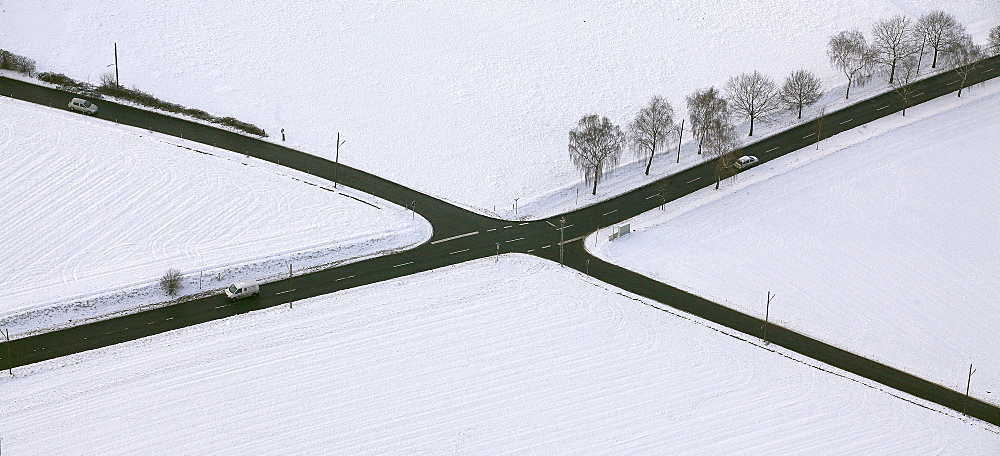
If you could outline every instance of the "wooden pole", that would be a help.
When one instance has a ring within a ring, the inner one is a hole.
[[[344,144],[347,141],[341,142],[340,139],[340,134],[338,131],[337,135],[336,152],[335,160],[334,179],[334,187],[337,188],[338,182],[339,160],[339,150],[340,146]]]
[[[765,318],[765,322],[763,328],[763,339],[766,345],[768,343],[767,338],[767,328],[769,321],[769,305],[771,301],[776,295],[772,295],[770,291],[768,291]]]
[[[117,47],[117,43],[114,43],[115,68],[116,84],[116,85],[120,86],[119,71],[118,60]]]
[[[9,329],[5,328],[4,330],[4,334],[6,341],[7,349],[7,353],[9,372],[11,376],[13,376],[12,371],[13,361],[10,343],[9,334]]]
[[[678,141],[677,154],[677,163],[679,163],[679,159],[681,147],[682,138],[684,129],[684,124],[686,119],[682,119],[682,123],[680,128]]]
[[[967,407],[968,401],[971,382],[971,377],[974,372],[973,366],[970,362],[969,376],[968,374],[967,386],[964,403],[963,408],[963,414],[967,414]]]

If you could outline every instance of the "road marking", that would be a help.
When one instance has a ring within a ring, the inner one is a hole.
[[[479,231],[475,231],[473,232],[467,233],[450,237],[449,238],[441,239],[436,241],[432,241],[431,244],[436,244],[456,239],[474,235],[479,234]]]
[[[854,119],[849,119],[839,123],[841,125],[852,121]]]
[[[173,319],[176,317],[171,317],[169,318],[168,318],[164,321],[168,321]]]
[[[155,323],[155,321],[151,321],[147,323],[147,325],[151,325],[151,324]]]
[[[494,229],[488,229],[487,232],[497,231],[496,230],[496,228],[492,228]]]
[[[587,235],[583,235],[572,239],[561,242],[561,244],[567,244],[584,238],[588,236]]]
[[[529,253],[535,251],[535,249],[530,249],[525,253]]]
[[[215,307],[216,309],[224,307],[227,307],[227,305],[221,305],[223,306],[219,306]]]
[[[413,261],[405,263],[401,264],[400,264],[393,266],[395,268],[411,264],[413,263]]]
[[[687,183],[691,183],[700,179],[702,177],[698,177],[689,181],[687,181]]]
[[[617,209],[616,209],[614,210],[613,210],[609,212],[603,214],[603,216],[606,216],[612,213],[617,212]]]
[[[454,254],[465,252],[471,250],[469,249],[465,249],[461,250],[449,253],[449,255]]]
[[[922,91],[921,93],[917,93],[913,94],[913,97],[916,97],[924,94]]]
[[[778,149],[780,147],[775,147],[771,149],[770,149],[764,152],[766,153],[770,153],[770,152]]]
[[[526,222],[524,223],[520,223],[519,226],[522,226],[530,224],[528,223],[530,222]]]
[[[545,223],[547,223],[552,226],[554,227],[556,226],[552,223],[548,221],[545,221]]]
[[[877,111],[884,109],[889,107],[889,105],[885,105],[887,106],[883,106],[877,109]]]
[[[502,228],[506,229],[514,227],[512,226],[514,225],[510,225],[509,226],[505,226]]]
[[[651,195],[653,196],[648,196],[650,197],[645,198],[646,200],[650,199],[661,196],[659,195]]]
[[[523,237],[515,239],[505,241],[505,243],[515,242],[516,241],[522,240],[525,238]]]
[[[961,81],[957,81],[957,80],[950,83],[945,84],[947,85],[951,85],[959,83]]]
[[[355,277],[355,275],[350,275],[350,276],[339,278],[334,281],[337,281],[349,279]]]
[[[297,290],[295,289],[289,289],[291,290],[280,291],[282,292],[275,293],[275,295],[278,295],[291,292]]]
[[[571,224],[570,225],[566,225],[565,224],[564,229],[567,229],[575,225]]]
[[[544,248],[548,248],[552,246],[551,245],[547,245],[542,247],[544,250]]]
[[[805,136],[803,136],[803,139],[809,138],[810,137],[816,135],[816,133],[811,133]]]

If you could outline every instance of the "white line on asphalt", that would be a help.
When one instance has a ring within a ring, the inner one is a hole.
[[[505,243],[513,242],[517,241],[522,240],[525,238],[523,237],[515,239],[505,241]]]
[[[547,245],[542,247],[544,250],[544,248],[548,248],[552,246],[551,245]]]
[[[400,264],[393,266],[394,268],[403,266],[408,265],[414,263],[412,262],[413,261],[401,264]]]
[[[465,252],[471,250],[469,249],[464,249],[462,250],[461,250],[449,253],[451,256],[451,254],[455,254]]]
[[[917,93],[913,94],[913,97],[916,97],[924,94],[922,91],[921,93]]]
[[[854,119],[849,119],[839,123],[840,125],[841,123],[841,125],[852,121]]]
[[[334,281],[337,281],[349,279],[355,277],[355,275],[350,275],[350,276],[339,278]]]
[[[811,133],[805,136],[803,136],[803,139],[809,138],[810,137],[816,135],[816,133]]]
[[[496,228],[492,228],[494,229],[488,229],[487,232],[497,231],[496,230]]]
[[[530,222],[526,222],[524,223],[520,223],[519,226],[528,225],[529,223]]]
[[[479,231],[475,231],[473,232],[467,233],[450,237],[449,238],[441,239],[436,241],[432,241],[431,244],[436,244],[456,239],[474,235],[479,234]]]
[[[514,225],[510,225],[509,226],[505,226],[502,228],[506,229],[514,227],[512,226]]]
[[[889,105],[885,105],[887,106],[883,106],[877,109],[877,111],[880,110],[884,109],[889,107]]]
[[[297,290],[295,289],[289,289],[291,290],[287,290],[280,292],[274,294],[277,295],[278,295],[291,292]]]
[[[687,183],[691,183],[700,179],[702,177],[698,177],[689,181],[687,181]]]
[[[567,229],[575,225],[571,224],[569,225],[565,225],[564,229]]]
[[[564,241],[560,244],[567,244],[575,241],[581,239],[585,238],[588,235],[584,235],[568,240]]]
[[[174,317],[169,317],[171,318],[167,318],[166,321],[168,321],[174,319]]]
[[[535,251],[535,249],[531,249],[527,250],[527,254],[528,253]]]
[[[216,309],[224,307],[228,307],[225,305],[221,305],[223,306],[219,306],[215,307]]]
[[[947,85],[951,85],[959,83],[961,81],[957,81],[958,80],[945,84]]]
[[[548,221],[545,221],[545,223],[547,223],[552,226],[554,227],[556,226],[552,223]]]
[[[147,323],[147,325],[151,325],[151,324],[155,323],[155,321],[151,321]]]
[[[603,214],[603,216],[606,216],[612,213],[617,212],[617,209],[616,209],[614,210],[613,210],[609,212]]]
[[[780,147],[776,147],[772,148],[766,151],[765,153],[769,153],[770,152],[778,149]]]
[[[654,198],[659,196],[661,195],[652,195],[648,197],[644,199],[646,199],[646,200]]]

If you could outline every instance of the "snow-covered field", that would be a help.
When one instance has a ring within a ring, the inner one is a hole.
[[[16,377],[1,376],[0,434],[5,454],[462,454],[995,454],[1000,451],[998,429],[911,398],[929,409],[852,379],[848,374],[835,375],[674,314],[664,312],[552,263],[517,254],[465,264],[313,299],[288,307],[268,309],[14,370]]]
[[[18,334],[169,300],[155,282],[169,268],[177,268],[187,276],[181,294],[192,294],[223,287],[236,278],[268,279],[301,270],[418,244],[431,236],[430,224],[383,200],[348,189],[333,190],[329,182],[215,148],[3,97],[0,101],[0,237],[0,325]],[[372,202],[377,208],[345,195]]]
[[[772,321],[959,391],[965,390],[970,362],[977,367],[971,383],[971,395],[1000,405],[1000,242],[1000,170],[997,153],[1000,138],[1000,85],[990,82],[959,97],[948,96],[908,109],[906,118],[896,114],[823,141],[818,150],[810,147],[747,171],[718,191],[707,188],[631,220],[633,233],[612,242],[591,239],[587,246],[606,259],[763,319],[768,291],[776,293],[768,315]]]
[[[845,84],[842,76],[827,62],[826,45],[831,34],[856,27],[868,33],[875,20],[900,13],[915,17],[932,9],[944,9],[956,16],[981,43],[1000,17],[995,1],[883,0],[806,2],[783,0],[667,2],[611,2],[591,0],[568,2],[456,2],[448,0],[385,2],[289,2],[247,5],[232,1],[211,1],[7,0],[0,8],[0,47],[38,60],[41,71],[55,71],[93,82],[112,69],[114,43],[118,44],[120,80],[163,98],[258,124],[275,136],[285,127],[290,146],[329,157],[338,131],[347,139],[340,158],[348,164],[458,203],[507,216],[519,197],[519,216],[553,213],[552,204],[565,203],[581,179],[567,158],[567,133],[584,114],[599,113],[625,125],[652,95],[664,95],[682,115],[684,97],[696,89],[723,85],[728,77],[757,69],[779,80],[800,67],[815,71],[829,88]],[[668,160],[660,160],[654,173],[665,174]],[[630,173],[636,186],[640,173]]]

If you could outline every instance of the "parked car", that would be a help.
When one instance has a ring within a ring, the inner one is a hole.
[[[244,280],[246,281],[233,283],[225,289],[225,293],[231,300],[235,300],[258,295],[260,292],[258,283],[254,280]]]
[[[755,165],[759,162],[758,158],[754,156],[742,156],[734,162],[734,167],[738,169],[745,169]]]
[[[69,109],[75,111],[81,112],[86,114],[95,115],[98,111],[97,105],[87,100],[79,98],[73,98],[69,104]]]

